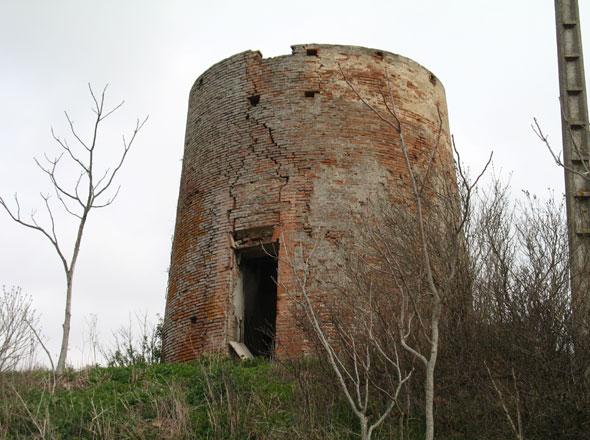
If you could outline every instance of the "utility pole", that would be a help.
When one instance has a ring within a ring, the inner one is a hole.
[[[562,121],[563,161],[564,168],[570,256],[571,283],[574,315],[578,329],[586,333],[588,329],[585,325],[589,323],[590,299],[590,176],[590,134],[588,126],[588,111],[578,4],[578,0],[555,0],[561,114]]]

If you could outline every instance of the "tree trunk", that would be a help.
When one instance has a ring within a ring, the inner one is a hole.
[[[67,356],[67,354],[69,343],[70,326],[71,316],[71,308],[72,286],[72,272],[66,273],[67,283],[66,301],[64,321],[62,327],[63,329],[61,346],[59,358],[57,364],[56,370],[56,374],[60,375],[64,373]]]
[[[361,432],[361,440],[370,440],[371,435],[370,435],[368,427],[368,419],[365,415],[361,415],[363,416],[359,417]]]
[[[437,294],[435,297],[435,302],[431,320],[431,338],[430,357],[426,365],[425,392],[425,407],[426,429],[425,440],[434,440],[434,418],[433,411],[434,389],[434,375],[438,352],[439,324],[439,319],[441,311],[441,305]]]
[[[425,407],[426,429],[425,440],[433,440],[434,436],[434,425],[433,408],[434,386],[434,365],[429,361],[426,369],[425,390]]]

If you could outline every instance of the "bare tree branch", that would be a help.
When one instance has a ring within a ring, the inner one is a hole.
[[[565,164],[561,158],[561,154],[557,154],[553,149],[549,141],[548,135],[543,132],[536,118],[533,118],[534,124],[531,125],[532,130],[547,148],[556,164],[559,166],[572,173],[582,177],[587,180],[590,180],[590,166],[588,162],[588,157],[583,154],[579,149],[579,147],[573,138],[574,142],[572,142],[575,152],[580,159],[584,170],[583,171],[579,171]]]
[[[514,382],[514,386],[516,391],[516,414],[517,420],[516,425],[509,411],[503,394],[501,390],[494,379],[488,365],[484,362],[485,366],[494,389],[498,395],[498,399],[511,428],[517,439],[518,440],[524,440],[522,429],[521,417],[520,412],[519,403],[518,390],[516,386],[516,377],[513,368],[512,371],[512,377]]]

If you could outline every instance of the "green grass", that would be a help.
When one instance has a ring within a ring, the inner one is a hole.
[[[247,362],[211,358],[192,363],[108,368],[96,367],[80,371],[70,371],[60,379],[54,393],[51,393],[51,376],[46,372],[13,373],[0,376],[0,439],[48,438],[53,439],[241,439],[247,440],[311,438],[324,439],[353,439],[356,428],[354,419],[343,401],[323,384],[311,379],[303,388],[290,372],[289,368],[262,360]],[[318,397],[310,407],[304,404],[304,393]]]

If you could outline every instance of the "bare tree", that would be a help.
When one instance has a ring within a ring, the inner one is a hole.
[[[281,240],[284,246],[281,258],[293,274],[293,286],[282,284],[285,289],[298,299],[312,334],[316,339],[337,382],[360,426],[360,436],[362,440],[370,440],[374,432],[399,405],[398,401],[400,393],[407,381],[412,377],[413,369],[405,372],[398,351],[396,340],[388,339],[388,335],[380,331],[380,303],[371,290],[372,279],[369,273],[358,270],[353,271],[344,283],[345,287],[336,295],[342,299],[346,296],[355,299],[350,302],[351,308],[339,307],[337,322],[323,322],[314,304],[309,282],[319,276],[311,270],[315,264],[314,255],[321,241],[317,240],[307,254],[302,243],[293,247],[298,255],[292,255],[287,244],[287,240],[283,233]],[[379,370],[385,370],[388,376],[385,383],[378,380]]]
[[[358,98],[384,125],[397,134],[402,155],[409,180],[412,209],[389,204],[380,212],[382,227],[373,229],[369,239],[378,255],[378,261],[385,264],[381,271],[389,275],[393,288],[392,295],[399,298],[399,308],[393,319],[398,328],[397,334],[402,347],[422,364],[425,372],[424,387],[425,398],[426,440],[434,439],[434,375],[439,349],[439,330],[445,304],[463,300],[457,292],[457,282],[466,262],[464,228],[468,219],[472,192],[491,162],[492,154],[480,173],[471,183],[462,167],[460,158],[455,147],[459,189],[449,180],[449,176],[436,171],[432,166],[438,153],[442,130],[442,121],[438,107],[439,126],[430,149],[426,166],[420,170],[411,158],[405,139],[405,128],[399,116],[389,77],[386,72],[386,93],[381,93],[382,103],[379,107],[364,98],[340,68],[343,79]],[[419,327],[416,332],[413,326]]]
[[[61,151],[54,159],[45,155],[45,164],[35,159],[37,166],[48,176],[53,190],[61,206],[65,212],[76,219],[75,238],[72,249],[68,255],[56,232],[56,223],[49,193],[40,193],[49,220],[47,225],[42,225],[37,219],[34,210],[26,220],[21,214],[21,209],[17,195],[15,194],[15,208],[9,207],[5,199],[0,196],[0,204],[15,222],[25,227],[39,232],[48,240],[56,252],[62,264],[66,279],[65,308],[61,346],[56,369],[57,374],[61,374],[65,368],[69,343],[73,282],[75,270],[88,217],[92,210],[106,207],[112,204],[119,192],[120,186],[113,191],[113,184],[117,175],[120,170],[137,135],[148,119],[137,120],[129,138],[122,136],[122,152],[116,163],[103,171],[99,170],[96,162],[97,139],[104,120],[124,105],[124,100],[110,109],[105,106],[105,96],[108,86],[104,87],[100,95],[96,95],[89,83],[88,87],[93,105],[94,121],[93,128],[88,139],[84,139],[77,130],[71,117],[65,111],[65,115],[71,134],[75,141],[71,146],[67,139],[57,135],[51,130],[52,137]],[[79,175],[69,184],[64,183],[58,175],[58,168],[62,163],[63,157],[78,169]]]
[[[32,306],[31,298],[23,293],[20,287],[12,287],[9,289],[2,285],[2,291],[0,295],[0,373],[16,368],[30,352],[31,348],[35,345],[34,327],[37,323],[37,314],[35,310]]]
[[[479,438],[584,438],[589,422],[588,339],[577,340],[569,278],[569,262],[564,199],[551,193],[544,199],[525,192],[516,198],[506,183],[493,179],[491,183],[476,192],[466,235],[468,245],[473,309],[468,321],[461,326],[443,327],[445,341],[437,368],[437,379],[445,389],[447,399],[439,407],[437,417],[448,429],[444,434],[475,436]],[[482,415],[474,420],[468,418],[473,414]]]

